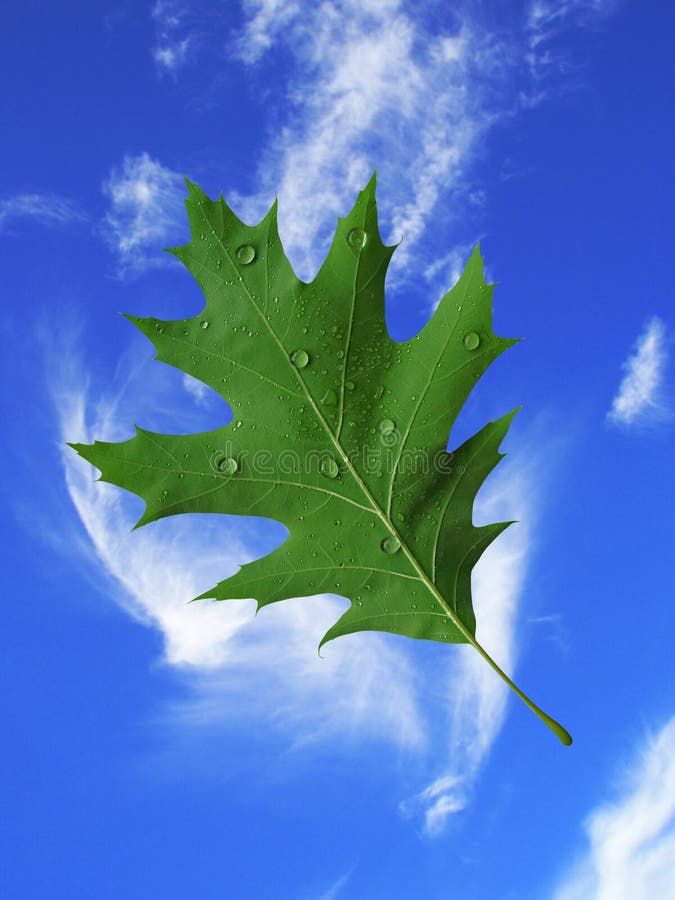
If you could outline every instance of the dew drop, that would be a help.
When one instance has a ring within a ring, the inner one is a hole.
[[[301,369],[307,366],[309,362],[309,354],[303,349],[299,349],[292,352],[290,356],[290,361],[296,368]]]
[[[335,406],[337,403],[337,395],[333,389],[328,389],[324,394],[321,401],[324,405],[329,406]]]
[[[378,429],[381,435],[386,436],[391,435],[395,431],[396,427],[394,421],[390,419],[385,418],[378,423]]]
[[[202,329],[206,329],[209,327],[209,323],[207,320],[203,320],[200,324]]]
[[[352,391],[356,388],[354,382],[350,381],[346,381],[345,383],[345,387],[348,391]]]
[[[223,457],[217,461],[217,468],[220,473],[227,475],[234,475],[238,469],[238,464],[236,459],[232,457]]]
[[[467,333],[464,337],[463,341],[465,349],[472,351],[477,349],[480,343],[480,338],[477,333],[472,331]]]
[[[328,457],[321,460],[320,470],[322,474],[329,478],[334,479],[339,475],[339,467],[337,462],[332,457]]]
[[[155,328],[158,333],[162,333],[164,330],[164,329],[159,323],[155,323]]]
[[[348,234],[347,239],[350,246],[356,250],[360,250],[365,246],[367,239],[366,232],[361,228],[353,228]]]
[[[393,535],[389,535],[383,539],[380,546],[383,551],[388,554],[392,555],[397,552],[400,548],[400,543],[398,539]]]
[[[253,262],[256,254],[254,249],[251,245],[245,244],[237,248],[236,255],[240,263],[247,265]]]

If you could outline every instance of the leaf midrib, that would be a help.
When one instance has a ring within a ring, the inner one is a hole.
[[[381,520],[386,529],[395,536],[413,568],[417,572],[419,579],[439,604],[447,616],[468,642],[472,644],[496,666],[461,620],[452,609],[416,558],[414,554],[401,534],[382,509],[353,465],[344,449],[332,431],[309,391],[299,372],[294,369],[296,376],[307,399],[330,440],[375,513]],[[249,299],[281,353],[286,363],[288,363],[288,354],[275,330],[256,302],[254,295],[250,292],[245,280],[242,276],[240,283]],[[241,274],[222,238],[215,230],[204,209],[200,204],[200,211],[208,227],[220,245],[224,254],[238,278]],[[268,226],[266,251],[269,252],[269,224]],[[361,257],[359,256],[357,263],[357,273]],[[365,215],[361,225],[365,225]]]

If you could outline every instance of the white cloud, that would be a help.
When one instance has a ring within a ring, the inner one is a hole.
[[[554,69],[551,36],[565,26],[595,21],[615,6],[607,0],[536,0],[506,29],[464,2],[453,6],[443,26],[426,3],[415,5],[403,0],[327,0],[314,4],[301,0],[243,0],[241,29],[230,41],[231,50],[249,67],[274,66],[273,78],[265,78],[266,108],[275,112],[265,120],[269,138],[259,153],[258,180],[261,189],[253,196],[228,197],[245,220],[256,221],[265,213],[275,193],[279,196],[279,230],[290,258],[302,279],[313,278],[330,242],[335,216],[344,213],[376,167],[379,171],[381,221],[387,242],[403,240],[392,261],[390,286],[407,276],[407,264],[414,255],[417,271],[427,269],[439,253],[439,229],[461,221],[461,212],[486,195],[483,187],[472,182],[473,165],[484,151],[485,139],[494,124],[548,95],[550,85],[540,84],[539,71]],[[173,72],[185,61],[194,31],[187,28],[194,11],[189,1],[159,0],[152,10],[159,34],[154,53],[158,64]],[[215,20],[208,39],[226,30],[223,21]],[[283,66],[276,66],[272,58],[283,56]]]
[[[136,274],[149,267],[161,264],[169,258],[160,251],[168,243],[180,243],[179,237],[186,230],[183,200],[185,189],[182,176],[153,159],[145,152],[136,156],[125,156],[121,166],[113,169],[103,188],[110,203],[103,226],[105,239],[117,254],[120,274]]]
[[[156,31],[156,42],[152,52],[159,71],[173,74],[188,61],[188,52],[192,46],[192,37],[184,32],[186,25],[185,20],[189,10],[185,5],[174,0],[157,0],[152,9],[152,17],[155,23]]]
[[[64,226],[86,222],[86,216],[72,201],[52,194],[42,193],[23,193],[0,201],[0,231],[7,229],[11,222],[20,219],[31,219],[42,225],[51,226]]]
[[[340,895],[350,878],[353,870],[350,870],[343,874],[328,890],[321,894],[318,900],[335,900]]]
[[[172,71],[179,67],[186,59],[190,42],[189,38],[185,38],[173,44],[166,44],[154,49],[153,56],[157,64],[163,68]]]
[[[486,136],[495,124],[550,94],[551,82],[542,83],[544,69],[566,87],[571,83],[565,59],[550,43],[563,24],[577,27],[597,21],[616,5],[605,0],[540,0],[526,8],[524,19],[515,16],[509,30],[467,4],[454,4],[443,25],[424,3],[416,5],[399,0],[328,0],[314,5],[294,0],[248,0],[244,4],[245,22],[236,46],[245,64],[261,66],[273,52],[283,53],[284,63],[269,89],[281,95],[274,108],[282,108],[263,153],[259,174],[261,194],[241,200],[246,218],[259,219],[275,192],[280,197],[279,217],[281,236],[297,271],[304,279],[312,278],[327,248],[335,215],[342,214],[376,167],[381,187],[379,198],[386,241],[403,241],[392,261],[393,278],[402,279],[413,255],[417,271],[426,269],[438,254],[439,217],[446,235],[448,225],[486,193],[472,182],[474,164],[484,151]]]
[[[248,63],[256,62],[272,46],[273,38],[301,12],[301,3],[285,0],[244,0],[243,7],[249,18],[243,35],[240,39],[238,48],[240,56]]]
[[[585,825],[587,849],[551,896],[556,900],[637,900],[641,898],[673,898],[675,882],[675,716],[661,730],[642,745],[624,774],[616,798],[592,811]]]
[[[198,404],[203,404],[208,394],[208,387],[202,382],[185,373],[182,380],[185,390],[195,399]]]
[[[597,28],[600,23],[616,12],[621,0],[533,0],[529,6],[526,19],[527,52],[523,55],[532,81],[532,87],[520,95],[524,106],[534,106],[553,95],[579,87],[577,80],[579,65],[573,61],[569,49],[564,47],[560,40],[567,30],[578,28]]]
[[[436,309],[442,297],[450,288],[456,284],[463,272],[476,241],[470,243],[464,242],[456,245],[446,254],[440,256],[425,269],[424,274],[425,280],[431,285],[430,296],[433,298],[431,308]]]
[[[627,426],[660,421],[671,417],[671,412],[662,395],[662,389],[668,356],[666,328],[662,320],[654,316],[646,325],[636,344],[635,351],[622,365],[626,373],[613,400],[611,408],[607,415],[609,421],[615,424]]]
[[[261,215],[272,191],[279,193],[280,230],[289,255],[304,279],[312,276],[321,258],[315,239],[318,232],[328,241],[334,216],[347,209],[374,169],[379,166],[380,202],[392,239],[404,238],[392,265],[400,272],[410,251],[419,249],[441,197],[474,193],[467,174],[477,143],[497,115],[487,101],[487,85],[502,61],[480,29],[473,29],[468,19],[445,33],[434,34],[426,29],[424,16],[406,12],[406,5],[398,0],[324,2],[315,6],[280,0],[259,0],[245,4],[249,17],[238,45],[246,63],[257,62],[278,43],[289,52],[288,77],[282,88],[290,112],[263,155],[260,177],[264,191],[246,202],[251,219]],[[434,257],[432,247],[421,251],[422,263]]]

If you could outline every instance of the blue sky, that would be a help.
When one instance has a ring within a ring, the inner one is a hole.
[[[675,897],[675,688],[673,677],[672,442],[674,435],[672,261],[673,158],[671,4],[603,0],[443,3],[364,0],[128,3],[27,4],[6,9],[0,39],[3,84],[0,200],[4,491],[3,764],[0,895],[10,898],[189,897],[276,900],[481,900],[634,900]],[[399,340],[418,331],[479,239],[495,294],[495,332],[527,338],[497,362],[474,391],[452,436],[453,444],[522,402],[506,444],[509,455],[478,496],[475,521],[520,520],[491,547],[473,573],[479,638],[505,669],[575,736],[565,750],[472,651],[371,633],[340,638],[317,656],[316,644],[344,605],[332,596],[275,604],[253,620],[253,602],[185,605],[189,599],[282,541],[278,523],[207,516],[167,518],[130,534],[142,502],[107,484],[63,442],[129,438],[135,422],[154,431],[191,432],[216,427],[230,416],[224,401],[189,377],[151,360],[154,350],[117,311],[168,318],[197,314],[202,298],[187,272],[160,249],[187,240],[183,174],[253,222],[278,194],[280,234],[298,276],[312,278],[328,247],[337,216],[346,213],[376,167],[381,230],[386,243],[402,240],[388,274],[388,324]]]

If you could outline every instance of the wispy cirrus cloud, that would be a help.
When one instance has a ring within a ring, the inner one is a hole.
[[[448,252],[440,256],[428,266],[423,273],[426,281],[435,288],[432,294],[431,310],[435,309],[440,302],[441,298],[449,286],[456,284],[462,274],[473,249],[473,244],[462,241],[458,243]]]
[[[530,84],[520,95],[524,106],[534,106],[551,97],[579,87],[579,64],[574,62],[563,38],[572,30],[581,28],[596,29],[607,19],[616,12],[622,0],[534,0],[529,5],[525,18],[526,50],[524,58],[529,70]]]
[[[672,418],[672,411],[663,395],[663,387],[668,357],[666,328],[663,321],[655,316],[649,320],[637,341],[634,352],[622,363],[625,374],[607,416],[608,421],[615,425],[630,426],[661,422]]]
[[[330,886],[328,890],[321,894],[318,900],[335,900],[341,893],[351,877],[353,870],[349,870],[340,877],[335,883]]]
[[[168,257],[160,249],[173,241],[185,230],[185,215],[183,201],[185,188],[182,176],[145,153],[125,156],[121,165],[113,169],[103,185],[103,190],[110,204],[102,226],[105,239],[117,258],[119,275],[134,275],[167,261]]]
[[[664,898],[672,896],[675,882],[675,716],[655,734],[644,742],[625,771],[614,800],[601,805],[591,812],[585,824],[586,847],[580,859],[570,868],[552,894],[553,900],[635,900],[639,898]]]
[[[0,200],[0,231],[7,231],[14,222],[24,219],[29,219],[41,225],[49,227],[60,227],[87,222],[87,216],[73,201],[50,193],[29,192],[16,195]]]
[[[238,51],[242,59],[248,63],[255,63],[270,49],[277,38],[296,18],[303,11],[303,2],[296,0],[244,0],[242,6],[247,19],[243,33],[238,40]]]
[[[198,404],[204,404],[207,398],[209,391],[208,387],[204,383],[199,381],[186,373],[183,377],[183,386],[188,393],[193,397]]]
[[[260,218],[273,193],[280,196],[280,233],[302,278],[312,277],[330,237],[333,216],[343,211],[376,167],[382,187],[380,204],[389,241],[404,240],[391,264],[395,280],[409,276],[408,263],[415,259],[415,274],[425,270],[455,241],[452,231],[483,189],[475,184],[475,164],[484,154],[491,129],[549,94],[555,77],[569,84],[569,71],[553,64],[552,37],[564,28],[596,23],[615,6],[607,0],[565,0],[558,5],[544,1],[523,4],[506,25],[475,5],[458,3],[441,19],[431,5],[392,0],[332,0],[316,5],[294,0],[248,0],[242,5],[246,20],[235,44],[243,63],[262,74],[272,54],[284,53],[285,66],[275,72],[273,92],[285,114],[274,125],[259,168],[260,194],[244,199],[252,218]],[[442,203],[442,229],[436,220]],[[544,70],[551,76],[545,84]]]
[[[411,275],[407,264],[414,259],[416,277],[457,243],[474,243],[478,235],[452,234],[485,190],[475,182],[475,164],[485,152],[491,130],[552,90],[543,80],[544,70],[568,86],[569,74],[552,64],[552,39],[566,29],[599,21],[616,6],[608,0],[567,0],[557,5],[544,0],[523,4],[508,27],[491,19],[489,12],[468,4],[455,5],[441,20],[429,4],[395,0],[327,0],[319,5],[300,0],[243,0],[238,29],[233,33],[231,19],[213,18],[195,50],[206,50],[215,37],[228,43],[230,53],[262,83],[267,100],[261,110],[269,136],[258,152],[258,191],[227,197],[244,219],[256,222],[266,211],[274,195],[280,197],[279,218],[282,239],[299,276],[312,278],[331,238],[335,215],[343,214],[375,168],[379,173],[381,218],[388,241],[404,240],[390,267],[394,283]],[[206,14],[197,1],[158,0],[152,10],[158,33],[154,53],[159,68],[177,73],[195,42],[195,19]],[[451,284],[451,274],[434,269],[432,289]],[[434,220],[442,203],[443,228]],[[274,64],[281,53],[284,66]]]
[[[193,43],[193,36],[187,32],[186,20],[189,16],[189,7],[176,0],[156,0],[151,12],[152,18],[155,24],[156,38],[152,53],[154,60],[160,73],[167,73],[174,75],[188,60],[188,55]]]
[[[246,65],[263,66],[269,53],[282,49],[290,57],[287,79],[280,87],[288,113],[284,125],[265,150],[260,169],[261,195],[244,199],[252,217],[260,216],[272,190],[280,196],[280,230],[290,256],[303,278],[311,277],[321,256],[314,237],[319,234],[328,241],[331,219],[346,208],[375,168],[379,167],[382,204],[392,237],[405,239],[393,262],[401,271],[410,250],[420,243],[442,191],[468,192],[471,186],[465,177],[475,146],[494,116],[483,89],[488,73],[495,71],[499,62],[493,46],[467,18],[457,19],[447,33],[434,34],[406,3],[396,1],[359,3],[352,0],[314,5],[278,0],[261,0],[244,5],[248,17],[238,43],[240,54]]]

